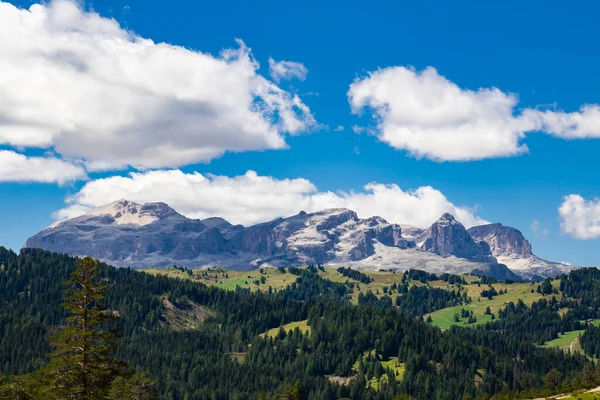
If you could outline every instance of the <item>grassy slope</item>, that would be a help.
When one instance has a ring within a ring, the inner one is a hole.
[[[307,319],[302,321],[293,322],[283,325],[282,327],[286,332],[290,332],[296,330],[294,329],[299,328],[302,333],[310,333],[311,328],[308,324]],[[260,335],[266,337],[275,337],[278,333],[280,329],[278,326],[278,328],[274,328]]]
[[[226,270],[222,268],[214,267],[209,269],[192,269],[193,276],[174,268],[158,269],[150,268],[143,271],[153,274],[163,274],[170,277],[185,279],[189,279],[209,285],[214,285],[227,290],[235,290],[236,286],[253,290],[267,291],[269,286],[276,290],[280,290],[296,280],[297,276],[287,273],[282,274],[278,269],[265,268],[262,275],[259,270],[241,272]],[[335,268],[325,268],[325,271],[318,271],[320,276],[331,281],[342,283],[348,281],[356,284],[352,298],[352,303],[357,304],[359,292],[366,293],[369,289],[379,297],[384,296],[383,288],[394,283],[400,284],[403,274],[379,271],[363,271],[374,279],[371,283],[365,284],[346,277],[337,272]],[[264,276],[267,283],[257,285],[253,282]],[[393,300],[399,294],[395,293],[391,296]],[[421,283],[412,281],[411,284],[422,285]]]
[[[558,347],[564,350],[568,350],[572,352],[577,352],[584,353],[579,342],[579,338],[586,330],[577,330],[575,331],[565,332],[565,334],[560,334],[559,332],[559,337],[556,339],[545,343],[542,347]],[[600,320],[598,320],[593,323],[596,326],[600,326]],[[600,392],[598,395],[600,396]]]
[[[567,332],[566,331],[564,335],[559,333],[559,337],[551,341],[545,343],[542,347],[558,347],[564,350],[577,351],[581,351],[581,348],[579,344],[579,336],[583,334],[585,330],[577,330],[575,331]]]
[[[520,299],[528,305],[545,297],[549,299],[552,296],[544,296],[536,292],[537,284],[521,283],[506,284],[500,283],[492,285],[498,291],[507,289],[509,293],[496,296],[491,300],[480,296],[481,291],[487,288],[487,285],[478,285],[474,283],[478,278],[471,276],[463,276],[469,284],[461,286],[473,300],[472,304],[447,308],[429,314],[432,318],[432,324],[445,330],[455,323],[453,318],[456,313],[460,314],[462,308],[473,312],[477,319],[476,323],[469,326],[485,323],[491,320],[491,316],[484,314],[487,307],[497,316],[498,309],[503,307],[506,302],[516,302]],[[262,274],[259,270],[240,272],[215,267],[210,269],[194,269],[192,278],[186,273],[173,268],[161,269],[147,269],[146,272],[154,274],[164,274],[168,276],[189,279],[210,285],[214,285],[227,290],[234,290],[236,286],[253,290],[267,291],[270,285],[275,292],[282,289],[296,280],[297,276],[287,273],[282,273],[277,269],[265,268]],[[333,268],[327,268],[318,272],[320,276],[331,281],[343,283],[347,281],[354,283],[355,287],[351,295],[353,304],[357,304],[359,293],[365,293],[370,290],[380,298],[384,296],[384,287],[389,287],[394,283],[401,284],[402,274],[382,271],[361,271],[373,278],[373,282],[366,284],[348,278],[339,273]],[[456,291],[458,285],[451,285],[440,280],[427,283],[432,287]],[[266,283],[256,285],[254,282],[262,277],[266,277]],[[466,317],[457,324],[468,326]],[[423,285],[423,283],[411,280],[410,285]],[[393,301],[399,294],[396,292],[391,295]],[[554,286],[558,286],[558,281],[554,281]]]
[[[578,391],[574,393],[566,394],[555,395],[550,397],[544,398],[540,398],[539,400],[563,399],[582,400],[590,400],[594,399],[596,400],[600,399],[600,387],[598,387],[593,389],[587,390]]]
[[[235,290],[236,286],[243,288],[249,288],[254,291],[258,290],[267,291],[270,285],[275,292],[281,290],[296,280],[297,276],[287,273],[282,273],[277,269],[266,268],[262,270],[246,271],[242,272],[226,270],[222,268],[213,267],[209,269],[192,269],[193,277],[187,273],[173,268],[157,269],[145,269],[144,271],[151,274],[162,274],[173,278],[190,279],[202,283],[219,287],[226,290]],[[266,283],[257,285],[253,282],[260,279],[265,276]]]
[[[432,324],[445,330],[454,324],[454,314],[458,313],[460,315],[461,309],[472,310],[478,321],[472,325],[477,325],[491,321],[491,315],[485,315],[486,308],[490,307],[491,312],[497,316],[498,309],[504,307],[505,303],[512,302],[516,303],[519,299],[528,305],[543,298],[550,298],[553,296],[544,296],[536,292],[537,284],[532,285],[529,283],[517,283],[509,284],[499,283],[492,286],[497,290],[495,291],[508,290],[508,293],[496,296],[490,300],[480,296],[481,291],[487,289],[487,285],[481,285],[473,284],[463,285],[468,294],[473,300],[472,304],[467,305],[452,307],[436,311],[430,314],[432,320]],[[442,281],[431,282],[431,287],[437,287],[448,290],[456,290],[455,288]],[[468,326],[466,318],[462,318],[458,325]],[[552,284],[556,286],[560,282],[556,281]],[[533,288],[534,293],[530,293]]]
[[[360,271],[372,277],[373,281],[368,284],[362,283],[349,278],[339,273],[333,268],[325,268],[325,272],[319,271],[320,276],[331,281],[343,283],[347,281],[351,282],[357,285],[354,290],[351,300],[353,304],[357,304],[359,293],[365,294],[370,290],[380,298],[384,296],[384,287],[389,287],[394,283],[400,284],[401,282],[402,274],[383,271]],[[409,285],[422,285],[422,283],[413,280]],[[394,300],[398,295],[396,291],[390,297]]]
[[[406,369],[404,363],[399,362],[397,358],[393,358],[387,361],[378,361],[385,369],[391,369],[396,376],[396,381],[402,381]],[[387,381],[387,375],[383,374],[378,380],[374,377],[367,382],[366,387],[370,387],[378,391],[379,383],[383,381]],[[359,367],[359,359],[353,365],[353,371],[358,371]],[[365,360],[369,354],[374,355],[374,350],[370,351],[366,352],[362,356]]]

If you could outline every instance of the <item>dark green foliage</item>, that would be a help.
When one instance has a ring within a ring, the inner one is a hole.
[[[348,268],[341,267],[337,269],[337,272],[349,278],[354,280],[359,281],[365,284],[368,284],[374,280],[369,276],[357,270]]]
[[[486,276],[480,276],[479,278],[479,282],[477,283],[482,284],[491,285],[495,283],[499,283],[497,282],[499,281],[494,278]]]
[[[295,282],[288,286],[286,290],[280,291],[277,295],[288,300],[307,300],[313,298],[323,297],[338,301],[345,298],[349,292],[349,288],[345,285],[320,278],[317,274],[310,273],[305,270],[297,269],[300,271],[299,276]]]
[[[409,271],[408,269],[407,275],[409,280],[414,280],[422,282],[420,283],[425,283],[428,281],[434,281],[439,280],[439,279],[436,274],[431,274],[421,270],[410,269]]]
[[[110,287],[105,300],[106,307],[119,313],[120,319],[111,323],[111,328],[120,328],[123,338],[113,356],[157,381],[156,388],[161,399],[245,399],[268,398],[339,399],[392,399],[401,394],[417,399],[458,399],[497,394],[512,399],[518,390],[544,390],[545,381],[558,383],[557,390],[582,377],[590,365],[585,357],[537,347],[531,343],[545,340],[561,330],[576,327],[583,309],[561,318],[556,312],[563,302],[536,303],[530,309],[519,303],[505,306],[501,319],[478,327],[466,328],[454,327],[444,332],[416,318],[440,308],[462,304],[466,300],[458,293],[422,286],[396,285],[401,295],[394,305],[388,295],[379,300],[371,293],[364,296],[359,307],[348,302],[350,289],[344,284],[330,282],[305,269],[292,269],[298,276],[297,282],[276,294],[252,293],[248,290],[226,291],[189,281],[106,267],[101,276]],[[48,337],[41,330],[52,331],[64,325],[67,314],[59,305],[63,301],[62,284],[75,268],[73,258],[36,250],[26,250],[19,256],[0,247],[0,325],[15,332],[26,331],[22,342],[4,335],[0,337],[0,349],[14,348],[11,353],[0,352],[0,369],[7,374],[30,372],[44,364],[49,350]],[[177,332],[170,330],[164,321],[164,298],[175,304],[198,303],[215,313],[197,329]],[[259,334],[288,322],[307,320],[311,330],[310,336],[298,330],[263,339]],[[111,392],[123,399],[137,387],[147,385],[143,378],[124,381],[117,379],[112,385]],[[378,362],[397,358],[407,370],[401,383]],[[388,375],[387,383],[380,383],[378,391],[367,388],[367,380]],[[331,383],[326,376],[354,377],[346,387]],[[246,353],[243,362],[231,354]],[[358,359],[358,372],[352,368]],[[32,382],[24,380],[22,387]]]
[[[108,396],[110,399],[119,400],[133,399],[138,400],[157,400],[158,398],[153,391],[155,384],[155,382],[143,375],[138,373],[127,378],[123,377],[118,377],[114,379],[108,392]]]
[[[481,293],[481,297],[487,297],[490,301],[494,296],[498,295],[498,293],[493,286],[490,285],[488,289],[483,290]]]
[[[462,298],[458,293],[437,288],[432,288],[425,286],[413,286],[402,296],[396,297],[395,304],[399,309],[414,316],[427,314],[437,310],[462,304]]]
[[[0,331],[2,338],[0,341],[0,353],[2,356],[2,364],[0,364],[0,371],[9,375],[13,374],[20,375],[40,368],[46,364],[48,360],[47,354],[50,350],[48,343],[47,332],[46,326],[38,321],[35,317],[25,316],[20,316],[10,313],[5,309],[0,315]],[[23,346],[22,343],[27,343],[27,346]]]
[[[542,294],[547,295],[558,292],[553,288],[552,283],[550,279],[547,279],[537,286],[537,292]]]
[[[580,338],[580,343],[585,353],[593,357],[600,358],[600,328],[595,326],[589,326],[584,333]]]
[[[62,306],[68,313],[65,326],[60,328],[52,338],[51,343],[55,348],[51,355],[50,363],[46,372],[51,382],[49,392],[55,398],[103,399],[113,379],[120,374],[122,366],[109,355],[116,347],[116,332],[102,329],[103,324],[112,319],[102,303],[109,285],[101,281],[99,262],[89,257],[77,261],[77,266],[70,279],[66,282],[65,301]]]
[[[450,284],[465,284],[467,283],[465,279],[461,276],[447,273],[443,273],[440,277],[441,280]]]

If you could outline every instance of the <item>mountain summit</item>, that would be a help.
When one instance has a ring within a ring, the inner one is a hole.
[[[453,256],[479,262],[496,264],[496,259],[492,256],[489,245],[485,242],[480,241],[476,242],[467,231],[463,225],[455,219],[453,215],[445,213],[435,222],[431,226],[422,237],[423,240],[422,249],[439,255],[444,257]]]
[[[525,279],[534,280],[539,280],[545,277],[553,277],[576,268],[562,263],[558,263],[545,260],[533,254],[531,245],[519,229],[497,223],[471,227],[468,232],[475,240],[482,241],[489,244],[492,254],[496,258],[498,262],[506,265],[516,273]]]
[[[91,210],[81,216],[68,220],[71,222],[90,222],[95,221],[102,224],[107,224],[142,226],[150,224],[174,215],[184,218],[165,203],[160,202],[143,204],[143,205],[130,201],[122,199]],[[66,221],[60,221],[50,226],[54,228],[58,227]]]
[[[530,247],[518,230],[497,224],[467,229],[449,213],[445,213],[426,230],[414,227],[391,223],[378,216],[362,219],[350,209],[328,209],[311,213],[301,212],[296,215],[251,226],[234,225],[222,218],[190,219],[180,214],[164,203],[140,204],[126,200],[120,200],[92,210],[80,216],[55,223],[27,240],[25,247],[33,247],[79,256],[89,255],[118,266],[130,266],[135,268],[171,266],[175,264],[196,267],[218,265],[240,270],[252,269],[261,266],[281,266],[315,264],[342,265],[360,269],[388,269],[401,270],[417,268],[437,273],[464,273],[475,272],[501,278],[518,278],[502,261],[516,255],[529,258]],[[540,270],[528,275],[528,270],[519,270],[519,275],[537,279],[560,270],[551,268],[546,271]]]

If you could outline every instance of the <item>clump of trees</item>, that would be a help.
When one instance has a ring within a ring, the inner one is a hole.
[[[337,269],[337,272],[351,279],[353,279],[362,283],[367,284],[371,283],[373,280],[371,277],[357,270],[349,268],[341,267]]]
[[[481,297],[487,297],[490,301],[494,296],[498,295],[498,293],[494,287],[490,285],[488,289],[483,290],[481,293]]]

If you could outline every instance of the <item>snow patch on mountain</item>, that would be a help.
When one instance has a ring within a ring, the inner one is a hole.
[[[174,264],[192,267],[205,267],[218,265],[233,269],[244,270],[267,266],[282,266],[315,264],[346,265],[361,269],[385,269],[404,270],[412,268],[438,273],[475,273],[493,276],[500,279],[517,278],[506,266],[514,269],[522,278],[533,279],[556,275],[576,267],[549,262],[532,255],[529,243],[518,230],[498,224],[483,225],[468,230],[450,214],[444,214],[427,229],[391,223],[378,216],[360,219],[354,211],[342,208],[328,209],[308,214],[301,212],[293,216],[247,227],[231,224],[222,218],[216,217],[201,220],[187,218],[163,203],[138,204],[124,199],[92,210],[78,217],[55,224],[27,240],[25,247],[35,247],[78,256],[88,255],[118,266],[145,267],[166,267]]]
[[[504,264],[522,278],[526,280],[540,281],[548,277],[555,277],[563,274],[567,274],[571,271],[580,267],[568,265],[563,263],[547,261],[534,255],[528,257],[524,257],[517,255],[505,255],[497,257],[498,262]]]
[[[459,274],[466,274],[473,273],[479,275],[484,275],[491,276],[497,279],[520,279],[505,266],[499,265],[492,267],[487,263],[471,262],[463,258],[453,256],[443,257],[433,253],[423,251],[417,248],[403,249],[387,246],[375,241],[374,246],[375,254],[361,260],[350,262],[338,262],[330,263],[331,266],[343,266],[361,270],[379,270],[383,269],[401,272],[410,269],[417,269],[424,270],[430,273],[435,273],[439,275],[444,273]]]
[[[131,225],[139,227],[151,224],[158,221],[160,219],[156,212],[156,207],[151,206],[160,203],[150,203],[147,205],[143,205],[133,202],[125,200],[118,200],[91,210],[78,218],[82,220],[88,220],[97,218],[100,223],[104,224]],[[50,225],[48,229],[55,229],[67,221],[59,221]]]
[[[485,241],[489,245],[493,255],[496,257],[499,263],[504,264],[522,278],[528,280],[541,280],[547,277],[555,277],[561,274],[569,272],[577,267],[566,265],[562,263],[553,262],[545,260],[533,254],[531,244],[518,229],[500,224],[500,223],[490,224],[472,227],[468,231],[471,236],[475,239]]]

